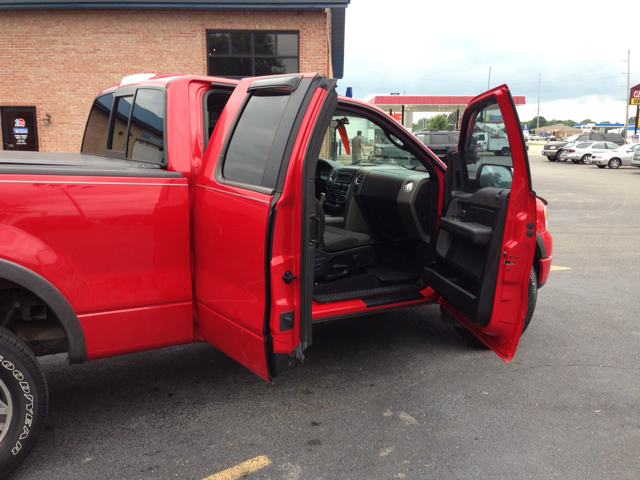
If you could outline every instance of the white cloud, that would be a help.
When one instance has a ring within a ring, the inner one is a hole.
[[[355,98],[364,98],[374,93],[393,92],[420,95],[474,95],[486,90],[491,67],[491,87],[507,82],[514,95],[526,95],[527,106],[519,108],[521,120],[528,120],[537,114],[538,80],[540,74],[541,115],[545,118],[611,120],[624,121],[626,86],[627,52],[636,42],[635,24],[620,19],[619,15],[595,14],[592,9],[564,0],[542,5],[502,0],[495,0],[490,3],[464,0],[459,2],[430,2],[366,0],[352,0],[347,10],[344,78],[339,83],[340,94],[348,86],[353,87]],[[640,49],[631,52],[631,86],[640,83]],[[615,11],[621,14],[633,12],[636,4],[627,0],[615,4]]]

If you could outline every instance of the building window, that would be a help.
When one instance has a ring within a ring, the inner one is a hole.
[[[219,31],[207,30],[207,39],[208,75],[214,76],[239,78],[243,77],[291,73],[299,73],[299,32],[273,32],[255,31],[251,32],[231,31]]]

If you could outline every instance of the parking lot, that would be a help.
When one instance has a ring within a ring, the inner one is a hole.
[[[442,322],[435,306],[314,326],[314,346],[307,351],[305,365],[285,373],[271,386],[205,343],[68,366],[62,355],[42,359],[50,390],[49,421],[35,450],[13,477],[19,479],[120,478],[133,479],[204,478],[331,479],[552,479],[638,479],[640,470],[640,223],[640,171],[624,167],[614,171],[580,164],[548,162],[533,145],[529,153],[534,190],[549,202],[548,226],[554,237],[553,270],[546,286],[540,290],[535,314],[512,362],[505,364],[492,352],[470,347]]]

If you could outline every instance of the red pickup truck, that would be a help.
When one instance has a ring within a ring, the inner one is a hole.
[[[90,112],[80,153],[1,152],[0,161],[0,476],[8,474],[30,452],[45,422],[49,395],[36,356],[66,352],[71,365],[110,356],[199,341],[208,341],[267,381],[304,358],[304,351],[313,344],[313,324],[383,311],[440,303],[460,332],[477,337],[507,362],[512,358],[535,306],[536,289],[544,284],[550,271],[552,242],[546,227],[546,207],[532,189],[527,153],[517,114],[507,86],[499,86],[473,99],[464,113],[458,151],[447,159],[448,166],[386,113],[366,103],[336,95],[335,81],[311,73],[237,80],[189,75],[141,75],[129,77],[98,94]],[[508,132],[511,155],[499,158],[487,153],[468,162],[464,159],[476,124],[489,118],[501,120]],[[366,145],[386,142],[409,154],[411,164],[365,158],[355,163],[337,147],[341,139],[353,138],[359,129]]]

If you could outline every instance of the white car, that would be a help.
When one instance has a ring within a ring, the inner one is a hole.
[[[614,169],[618,168],[621,166],[626,166],[630,165],[635,152],[640,152],[640,144],[631,145],[625,144],[612,151],[607,151],[599,153],[593,154],[591,158],[591,163],[596,165],[600,168],[604,168],[608,166],[609,168]]]
[[[611,142],[595,141],[589,141],[587,142],[577,142],[571,146],[565,145],[560,156],[560,161],[565,161],[570,160],[575,163],[583,163],[587,164],[591,163],[591,157],[595,154],[615,150],[619,146],[616,144]]]

